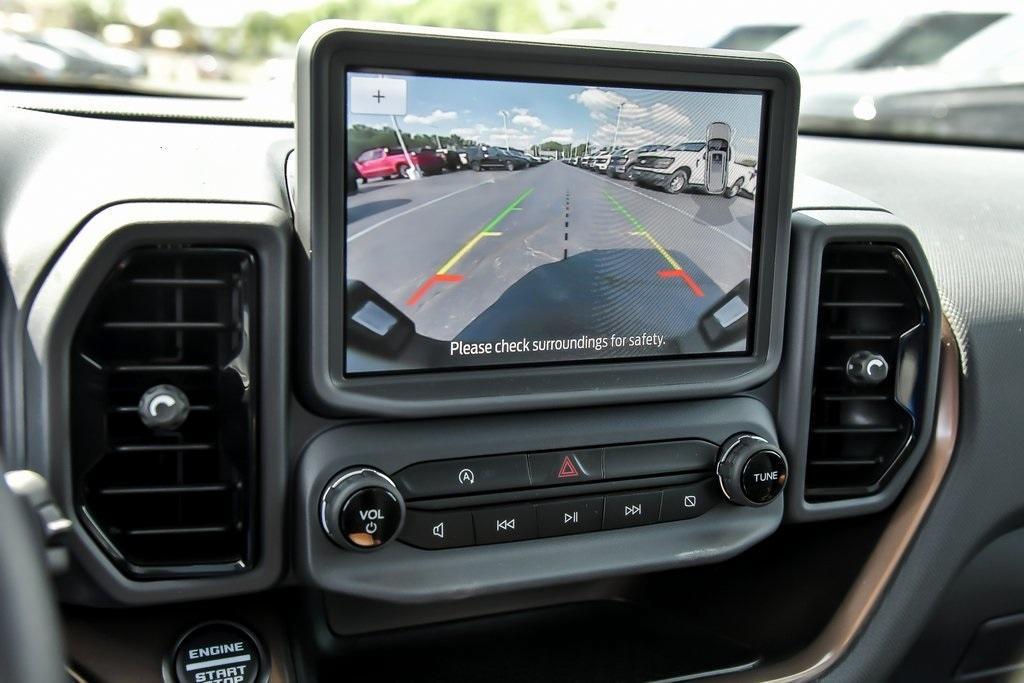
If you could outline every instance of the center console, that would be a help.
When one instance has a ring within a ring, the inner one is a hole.
[[[326,589],[396,601],[423,601],[445,596],[478,595],[545,583],[565,583],[626,572],[704,563],[726,558],[759,541],[779,526],[783,511],[781,492],[787,477],[786,460],[777,447],[772,418],[762,403],[750,398],[731,398],[705,402],[575,410],[552,413],[450,418],[439,421],[391,422],[345,426],[325,431],[310,443],[299,465],[297,515],[300,528],[300,568],[309,580]],[[467,571],[475,578],[467,587]]]

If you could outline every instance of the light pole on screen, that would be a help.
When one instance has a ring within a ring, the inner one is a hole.
[[[622,109],[625,103],[626,102],[621,102],[617,108],[617,115],[614,134],[613,139],[613,143],[611,147],[612,151],[616,148]]]
[[[500,110],[498,112],[501,116],[503,121],[504,135],[506,143],[506,150],[510,149],[509,135],[508,128],[508,112],[504,110]]]

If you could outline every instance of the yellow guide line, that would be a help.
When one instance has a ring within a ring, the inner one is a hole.
[[[676,262],[665,248],[652,237],[647,231],[642,233],[652,244],[671,266],[673,270],[681,270],[681,266]]]
[[[441,275],[445,274],[486,235],[486,233],[481,232],[476,235],[457,252],[438,270],[436,274]]]
[[[529,188],[521,194],[507,206],[478,233],[449,259],[436,273],[438,275],[444,275],[452,268],[485,236],[490,236],[500,235],[500,233],[490,232],[495,227],[525,199],[528,195],[532,193],[533,188]]]

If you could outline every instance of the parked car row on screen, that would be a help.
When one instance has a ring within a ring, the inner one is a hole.
[[[563,163],[580,168],[631,181],[640,186],[651,187],[670,193],[677,193],[690,189],[731,197],[741,194],[752,197],[756,189],[756,158],[734,158],[734,151],[730,146],[731,131],[726,124],[716,123],[708,127],[707,139],[687,141],[671,146],[666,144],[650,144],[632,148],[602,148],[590,153],[563,159]]]
[[[476,171],[495,170],[515,171],[544,164],[550,159],[534,156],[520,149],[485,145],[473,145],[460,148],[455,147],[434,149],[427,147],[406,151],[398,147],[372,148],[361,153],[353,163],[358,179],[365,180],[380,178],[412,178],[411,167],[416,166],[422,175],[434,175],[442,172],[469,169]]]

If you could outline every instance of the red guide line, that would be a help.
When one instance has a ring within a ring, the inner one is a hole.
[[[407,301],[408,306],[415,305],[427,292],[434,284],[441,282],[459,282],[464,279],[462,275],[448,274],[435,274],[426,280],[414,293]]]
[[[703,291],[694,279],[683,269],[659,270],[659,276],[663,278],[676,277],[683,279],[697,297],[703,297],[704,295]]]

